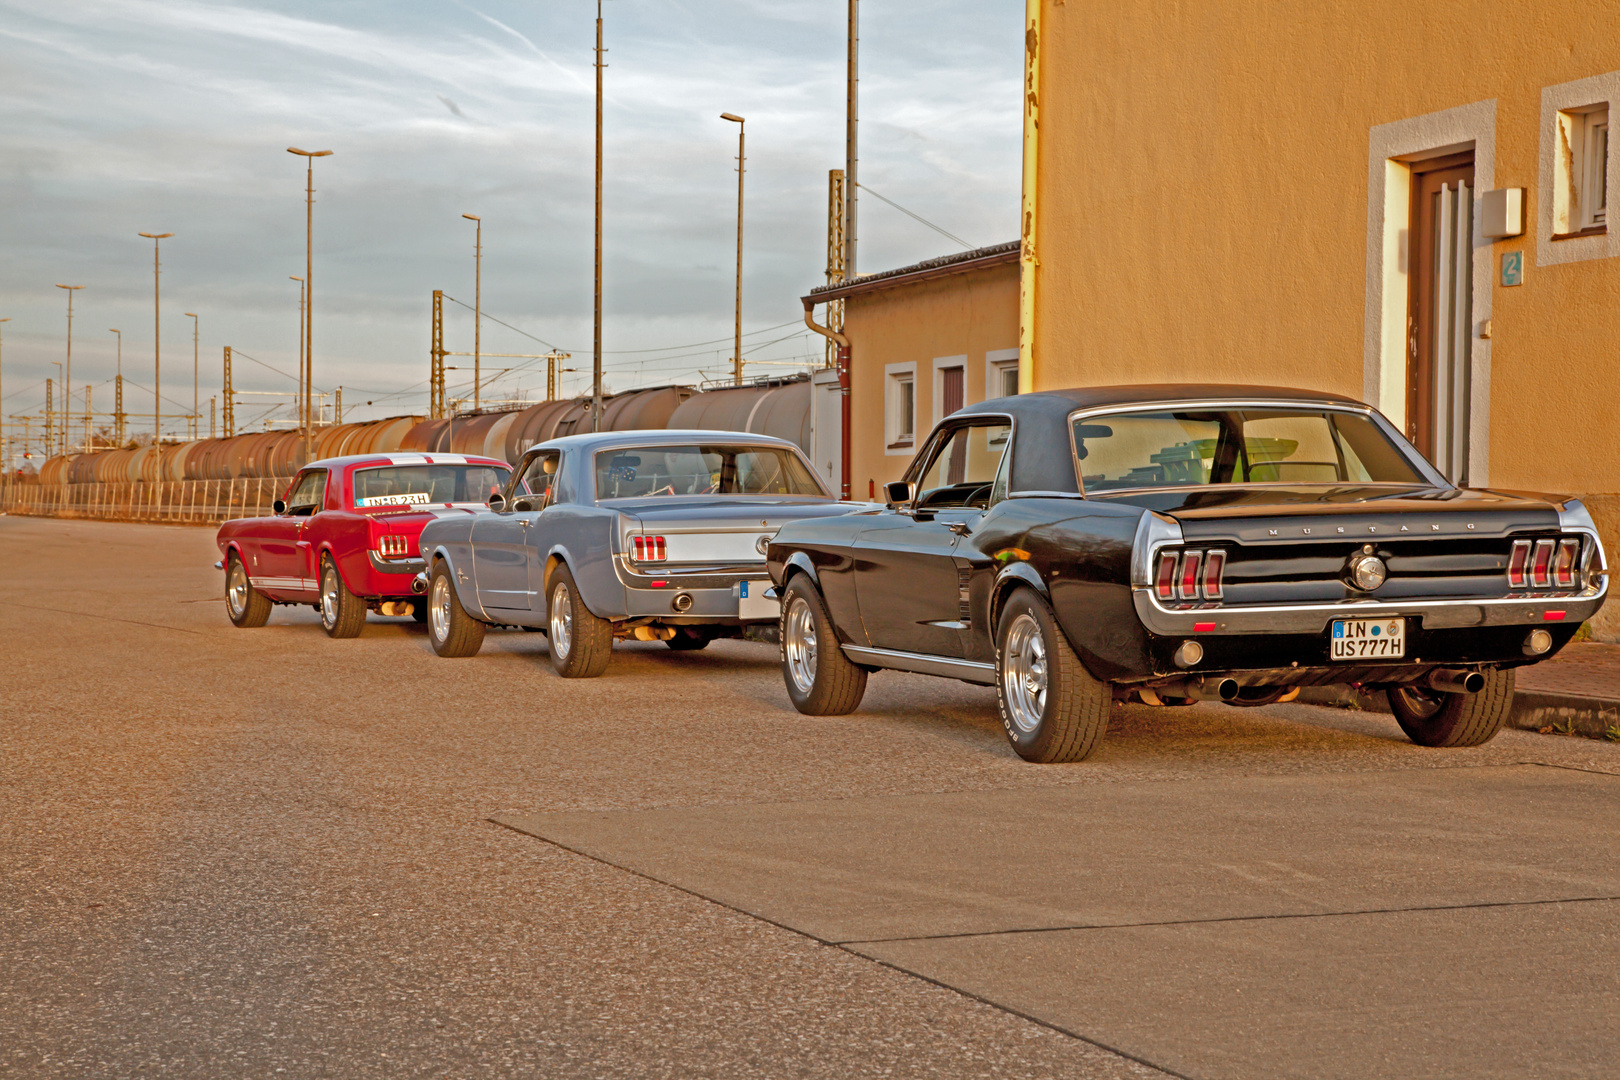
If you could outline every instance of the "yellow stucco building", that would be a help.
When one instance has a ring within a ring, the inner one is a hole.
[[[1606,212],[1619,175],[1607,120],[1620,89],[1620,0],[1583,4],[1445,0],[1419,7],[1387,0],[1329,3],[1294,0],[1193,0],[1175,5],[1028,0],[1020,294],[1011,313],[1004,264],[930,278],[909,267],[880,289],[868,277],[846,286],[851,396],[851,495],[861,497],[905,466],[894,428],[898,384],[912,364],[910,396],[921,428],[938,413],[942,391],[934,364],[964,356],[965,404],[985,397],[984,364],[1015,368],[1023,390],[1130,382],[1217,381],[1273,383],[1334,391],[1369,401],[1391,417],[1450,478],[1475,486],[1566,492],[1585,496],[1615,553],[1620,545],[1620,230],[1607,230]],[[1009,320],[1018,328],[1018,360],[1010,361]]]

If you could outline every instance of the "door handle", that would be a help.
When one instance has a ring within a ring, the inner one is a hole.
[[[971,530],[967,524],[962,522],[950,522],[945,524],[949,530],[959,536],[966,536],[970,534]]]
[[[529,519],[520,519],[519,522],[520,526],[524,528],[529,528],[534,523]]]

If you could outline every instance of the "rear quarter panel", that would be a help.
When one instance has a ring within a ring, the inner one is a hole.
[[[971,601],[976,617],[968,658],[987,662],[994,659],[995,622],[1014,582],[1006,572],[1015,563],[1023,563],[1044,584],[1057,621],[1083,664],[1093,676],[1106,681],[1139,676],[1148,672],[1147,636],[1134,610],[1130,581],[1131,551],[1141,509],[1076,499],[1023,498],[1006,500],[993,507],[973,536],[971,547],[973,568]]]
[[[599,617],[611,619],[623,618],[628,609],[625,588],[613,566],[619,511],[591,505],[574,503],[555,505],[537,517],[535,542],[547,574],[543,587],[548,600],[555,560],[568,566],[588,610]]]

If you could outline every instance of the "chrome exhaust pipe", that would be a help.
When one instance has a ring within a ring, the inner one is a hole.
[[[426,593],[429,585],[428,575],[424,572],[420,572],[412,578],[410,587],[413,594],[421,595]]]
[[[1485,687],[1485,679],[1481,672],[1464,669],[1442,668],[1431,671],[1425,680],[1429,688],[1440,692],[1451,693],[1474,694],[1479,692]]]
[[[1216,700],[1229,702],[1237,698],[1240,688],[1236,680],[1231,678],[1214,679],[1208,678],[1198,678],[1164,686],[1153,688],[1153,693],[1160,698],[1170,697],[1204,701]]]

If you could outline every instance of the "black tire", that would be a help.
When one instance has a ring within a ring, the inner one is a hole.
[[[331,556],[323,555],[321,560],[320,599],[319,609],[323,628],[329,637],[336,639],[354,638],[360,635],[366,619],[367,609],[364,601],[349,591]]]
[[[484,641],[486,624],[468,615],[460,603],[452,575],[446,563],[441,561],[434,564],[430,579],[429,590],[423,606],[427,620],[430,644],[438,656],[448,658],[470,657],[478,653]]]
[[[1479,746],[1493,738],[1505,724],[1511,711],[1516,681],[1515,671],[1509,670],[1484,670],[1485,687],[1476,694],[1438,692],[1424,687],[1392,687],[1386,691],[1391,710],[1402,730],[1416,744],[1428,747],[1450,748]]]
[[[1019,587],[1008,600],[1001,613],[996,636],[996,680],[998,709],[1009,740],[1018,756],[1035,763],[1081,762],[1095,750],[1105,734],[1113,697],[1110,686],[1092,677],[1078,660],[1046,602],[1032,590]]]
[[[547,609],[551,664],[558,674],[566,678],[595,678],[604,672],[610,660],[613,636],[611,623],[592,614],[584,604],[569,568],[563,563],[553,574],[548,590]]]
[[[698,651],[707,647],[714,639],[713,634],[704,628],[686,627],[678,627],[673,638],[667,639],[665,643],[673,651]]]
[[[272,601],[253,587],[245,566],[233,551],[227,562],[225,585],[225,598],[228,616],[234,625],[240,628],[257,628],[265,625],[272,611],[273,605]]]
[[[817,716],[844,715],[854,711],[860,704],[866,688],[868,672],[848,659],[843,651],[832,619],[822,596],[807,576],[799,574],[791,579],[783,593],[779,639],[783,678],[790,699],[800,713]]]

